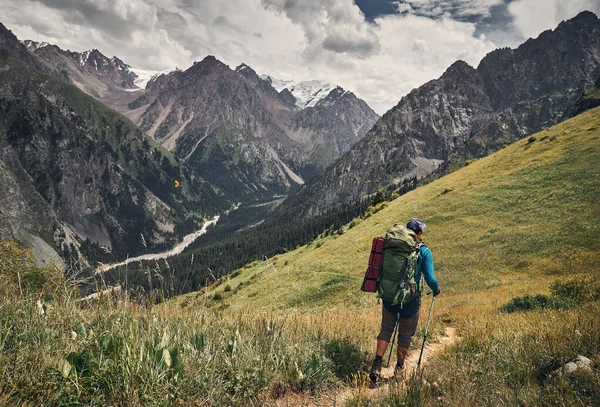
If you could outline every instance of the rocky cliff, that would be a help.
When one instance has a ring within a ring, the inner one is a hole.
[[[260,76],[249,66],[242,64],[236,70],[248,80],[261,96],[277,123],[291,139],[298,143],[314,164],[323,169],[332,163],[368,133],[379,117],[367,104],[352,93],[341,88],[324,84],[317,81],[305,82],[299,85],[280,81],[276,84],[270,77]],[[289,88],[296,92],[296,97]],[[306,84],[316,85],[311,87]]]
[[[38,235],[52,249],[89,253],[101,246],[109,247],[115,257],[123,257],[168,245],[182,234],[196,227],[193,219],[218,213],[229,205],[215,189],[198,177],[194,177],[173,157],[166,153],[129,121],[61,79],[43,73],[29,65],[32,55],[5,29],[0,41],[5,48],[0,49],[0,165],[0,235],[29,240]],[[181,188],[174,188],[174,179],[180,180]],[[142,244],[141,234],[145,239],[146,248]]]
[[[163,75],[149,82],[145,94],[130,104],[130,108],[143,111],[139,123],[142,130],[162,144],[167,150],[172,151],[199,174],[224,191],[232,199],[246,200],[251,198],[286,193],[314,175],[315,169],[293,141],[289,139],[279,127],[260,96],[244,78],[211,55],[185,71]]]

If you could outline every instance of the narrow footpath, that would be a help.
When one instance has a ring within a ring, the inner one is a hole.
[[[354,396],[360,396],[364,398],[372,399],[385,394],[389,390],[390,380],[393,376],[395,363],[393,354],[390,368],[383,368],[381,377],[381,384],[374,388],[369,385],[368,375],[364,375],[364,382],[357,387],[351,388],[347,387],[339,390],[334,390],[322,396],[318,399],[313,399],[306,396],[298,395],[275,402],[274,405],[278,407],[310,407],[314,406],[323,407],[342,407]],[[421,368],[427,365],[428,361],[439,352],[447,347],[456,343],[459,339],[456,328],[450,327],[445,327],[445,335],[438,337],[438,341],[430,343],[425,346],[421,363]],[[420,346],[409,353],[405,362],[405,377],[410,377],[416,369],[420,352]]]

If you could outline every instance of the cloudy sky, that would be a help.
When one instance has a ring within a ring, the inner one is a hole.
[[[404,94],[427,81],[437,77],[455,60],[462,59],[475,66],[486,53],[498,47],[515,47],[529,37],[533,37],[586,9],[600,15],[600,0],[276,0],[0,0],[0,21],[20,38],[49,42],[74,51],[96,48],[108,56],[117,55],[132,67],[159,70],[175,67],[185,68],[208,55],[214,55],[233,68],[244,61],[258,72],[269,74],[282,79],[319,79],[338,84],[364,98],[378,113],[383,113],[397,103]]]

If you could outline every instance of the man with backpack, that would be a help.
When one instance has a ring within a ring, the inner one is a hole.
[[[370,378],[374,385],[381,375],[383,357],[397,325],[397,360],[394,375],[403,369],[406,356],[417,327],[421,302],[422,286],[422,275],[435,297],[441,292],[434,274],[433,260],[431,250],[422,243],[423,232],[426,226],[424,222],[416,218],[412,218],[405,227],[396,224],[388,230],[386,234],[383,255],[383,268],[377,284],[379,295],[383,300],[381,329],[377,339],[377,345],[376,356],[371,369]]]

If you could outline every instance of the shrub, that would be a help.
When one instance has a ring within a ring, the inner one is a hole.
[[[565,299],[572,300],[577,302],[594,301],[600,299],[600,281],[592,278],[577,279],[573,279],[562,282],[563,281],[556,281],[551,287],[551,291],[554,296]]]
[[[537,139],[535,136],[531,136],[530,138],[529,136],[528,143],[526,144],[530,144],[538,140]]]
[[[514,298],[499,309],[502,312],[513,312],[534,310],[547,309],[567,309],[587,301],[595,301],[600,299],[600,280],[595,279],[589,278],[581,278],[564,281],[557,281],[550,286],[551,291],[551,295],[537,295],[533,296],[529,295]]]
[[[362,219],[356,218],[352,220],[348,227],[350,229],[354,228],[356,226],[362,222]]]
[[[325,355],[333,362],[336,376],[341,379],[350,379],[353,375],[362,370],[365,370],[368,365],[368,356],[367,352],[363,351],[355,344],[347,340],[334,339],[325,344]]]
[[[59,270],[53,267],[39,267],[35,264],[32,252],[21,248],[16,242],[7,240],[0,240],[0,294],[12,296],[23,295],[23,296],[36,295],[41,293],[52,294],[56,287],[61,285],[64,281]]]
[[[373,198],[373,200],[371,204],[373,206],[375,206],[386,201],[385,195],[382,189],[379,189],[375,194]]]
[[[516,297],[498,309],[502,312],[510,313],[524,311],[548,309],[568,309],[575,305],[574,301],[553,296],[539,295],[532,296],[528,294],[522,297]]]

